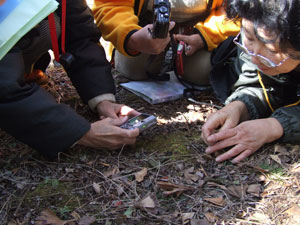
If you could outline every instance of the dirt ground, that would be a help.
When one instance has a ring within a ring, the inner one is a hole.
[[[82,224],[124,225],[139,224],[151,225],[158,224],[186,224],[195,225],[218,224],[300,224],[300,175],[299,146],[274,143],[265,146],[252,156],[238,165],[229,162],[215,163],[215,156],[205,155],[205,145],[200,138],[201,128],[208,114],[215,110],[219,104],[211,92],[202,93],[195,98],[201,104],[196,104],[185,99],[155,105],[151,105],[120,87],[118,83],[126,81],[115,72],[117,91],[117,100],[143,112],[154,114],[158,119],[157,125],[149,129],[139,137],[135,146],[126,146],[115,151],[97,150],[76,146],[68,152],[59,155],[58,160],[50,161],[35,151],[4,132],[0,130],[0,224],[14,225],[19,224]],[[47,71],[50,79],[45,87],[61,103],[67,104],[92,122],[98,119],[81,101],[62,69],[51,68]]]

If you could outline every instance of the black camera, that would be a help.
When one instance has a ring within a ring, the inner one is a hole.
[[[153,11],[154,15],[153,26],[153,30],[152,34],[153,38],[165,38],[168,36],[170,19],[170,4],[169,0],[154,0],[154,4]]]

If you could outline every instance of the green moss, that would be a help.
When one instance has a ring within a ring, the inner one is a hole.
[[[173,156],[180,155],[184,155],[193,153],[195,151],[187,147],[193,142],[197,142],[201,140],[200,134],[196,133],[192,133],[194,134],[188,136],[186,132],[176,132],[171,134],[165,135],[158,135],[154,137],[154,138],[150,140],[146,140],[142,138],[138,141],[136,145],[137,149],[142,148],[143,148],[148,151],[158,152],[162,153],[163,152],[168,152],[172,153]]]
[[[78,207],[78,201],[75,199],[79,197],[78,196],[71,193],[72,188],[71,183],[61,182],[59,180],[46,178],[42,183],[38,184],[34,190],[27,194],[26,198],[24,199],[29,205],[36,204],[37,200],[37,199],[42,202],[47,202],[47,203],[58,208],[58,211],[67,207],[71,209]],[[49,207],[49,205],[48,206],[45,207]]]

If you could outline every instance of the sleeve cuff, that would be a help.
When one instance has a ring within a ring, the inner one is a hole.
[[[110,93],[105,93],[107,94],[103,94],[95,97],[89,100],[88,103],[89,106],[92,111],[96,112],[96,107],[99,103],[103,101],[107,101],[116,102],[115,96],[114,95]]]
[[[128,54],[130,56],[136,56],[140,54],[141,53],[137,51],[133,52],[129,52],[126,47],[130,37],[136,32],[139,30],[133,30],[131,31],[130,31],[126,37],[124,42],[124,46],[123,47],[127,55]]]
[[[203,48],[207,50],[208,50],[208,46],[206,41],[202,34],[201,33],[197,28],[194,28],[193,30],[194,34],[199,34],[203,42],[204,46]]]

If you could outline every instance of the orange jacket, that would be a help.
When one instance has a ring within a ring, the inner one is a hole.
[[[115,47],[119,51],[124,55],[128,55],[124,45],[127,35],[131,33],[134,30],[138,30],[142,28],[138,24],[141,10],[145,1],[143,0],[138,1],[132,0],[94,0],[94,5],[93,9],[97,25],[101,31],[104,39],[111,42]],[[195,28],[199,31],[206,42],[209,51],[211,51],[222,41],[231,35],[236,35],[239,31],[240,27],[232,21],[226,20],[226,14],[224,9],[222,6],[223,0],[214,0],[212,4],[211,12],[205,21],[196,23]],[[136,2],[139,2],[138,11],[137,15],[135,15],[134,8]]]

